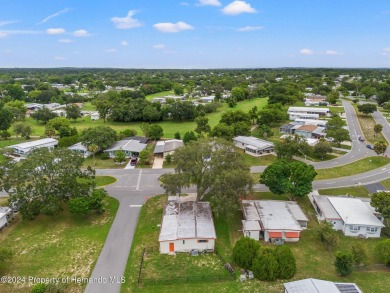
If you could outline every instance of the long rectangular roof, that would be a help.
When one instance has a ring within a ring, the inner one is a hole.
[[[329,108],[325,108],[309,107],[289,107],[288,112],[288,113],[295,112],[307,111],[310,112],[318,112],[327,113],[329,112]]]
[[[171,139],[173,140],[159,141],[157,142],[154,150],[154,154],[159,153],[170,152],[175,150],[178,148],[183,146],[184,144],[182,140],[175,139]]]
[[[333,197],[329,196],[328,198],[330,202],[343,220],[345,224],[356,225],[362,225],[373,226],[384,227],[384,225],[360,199],[349,197]]]
[[[190,201],[186,202],[168,201],[164,211],[164,214],[159,239],[159,241],[172,241],[180,239],[189,239],[193,238],[198,239],[216,239],[216,234],[211,211],[210,204],[206,202],[196,202]]]
[[[104,150],[105,152],[121,150],[126,151],[136,152],[140,152],[146,148],[147,144],[141,143],[137,140],[131,140],[121,140],[116,142],[111,145],[108,149]]]
[[[326,196],[317,195],[313,195],[313,199],[315,200],[316,204],[320,209],[322,213],[326,219],[333,219],[337,220],[341,219],[340,215],[337,212],[333,206],[328,199],[328,197]]]
[[[250,146],[255,147],[259,149],[273,148],[274,146],[275,145],[271,142],[254,137],[250,136],[238,136],[233,138],[234,141],[240,142]]]
[[[53,146],[58,144],[58,140],[57,140],[53,138],[46,138],[42,139],[26,142],[9,146],[6,148],[16,148],[24,150],[29,150],[33,148],[45,147],[49,146]]]
[[[354,283],[335,283],[330,281],[308,278],[310,279],[306,279],[283,283],[287,293],[348,293],[363,293],[358,286]]]

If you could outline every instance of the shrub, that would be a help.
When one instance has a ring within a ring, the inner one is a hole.
[[[169,153],[165,158],[166,161],[169,165],[172,161],[172,157]]]
[[[126,129],[122,131],[119,134],[119,138],[122,139],[126,137],[136,136],[135,135],[137,134],[136,130],[132,129]]]
[[[359,243],[354,243],[351,248],[352,249],[352,253],[354,260],[355,264],[363,264],[366,262],[367,258],[367,248],[365,244],[361,242],[357,242]]]
[[[385,239],[387,240],[383,240],[376,245],[375,250],[375,254],[379,262],[380,261],[382,263],[387,264],[385,265],[390,266],[390,239]]]
[[[252,262],[256,255],[257,255],[259,248],[260,250],[260,246],[259,242],[251,238],[247,237],[241,237],[235,244],[234,248],[233,249],[233,258],[236,264],[241,267],[245,269],[251,269],[252,267]]]
[[[276,280],[277,276],[278,268],[278,263],[275,257],[273,249],[267,248],[261,248],[260,251],[253,260],[252,269],[253,272],[256,278],[257,278],[264,281],[271,281]]]
[[[339,240],[337,233],[332,227],[332,224],[324,221],[320,223],[317,229],[317,233],[319,236],[321,241],[324,245],[328,251],[332,251],[337,245]]]
[[[180,140],[181,138],[181,136],[179,132],[177,132],[174,134],[174,138]]]
[[[100,156],[101,161],[102,160],[106,160],[110,158],[108,153],[107,152],[103,152]]]
[[[34,293],[45,293],[47,288],[47,285],[43,283],[39,283],[34,285],[31,292]]]
[[[353,268],[354,258],[352,253],[350,252],[338,251],[335,256],[336,256],[335,262],[334,263],[336,271],[339,275],[344,276],[348,275],[353,272]]]
[[[7,131],[5,130],[1,132],[0,135],[2,139],[7,140],[10,136],[11,138],[11,134]]]
[[[58,142],[58,147],[68,147],[79,142],[80,139],[78,135],[74,135],[76,136],[61,137]]]
[[[291,278],[295,275],[296,271],[296,261],[294,256],[291,250],[288,246],[284,245],[282,245],[275,248],[275,256],[278,264],[277,277],[281,279],[287,279]]]

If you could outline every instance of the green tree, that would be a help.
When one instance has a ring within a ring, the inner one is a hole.
[[[231,140],[233,138],[234,134],[234,130],[233,126],[228,126],[227,124],[223,123],[218,123],[212,130],[210,133],[210,137],[218,137],[223,138],[227,140]]]
[[[383,110],[384,109],[388,112],[390,112],[390,102],[386,102],[381,106],[383,106]]]
[[[143,116],[143,120],[151,123],[153,121],[158,121],[160,118],[160,112],[154,107],[150,105],[149,105],[145,107],[142,112]]]
[[[376,111],[377,110],[377,106],[373,104],[365,103],[367,104],[361,104],[356,107],[358,107],[358,111],[366,115],[370,114]]]
[[[106,122],[106,120],[110,114],[112,109],[113,104],[109,99],[108,97],[100,96],[99,98],[94,101],[94,103],[99,114],[99,117],[102,118],[104,123]]]
[[[374,137],[378,134],[383,130],[383,126],[380,124],[375,124],[373,129],[374,131]]]
[[[390,224],[389,220],[390,218],[390,193],[386,192],[376,192],[378,193],[374,193],[371,197],[371,203],[370,201],[371,206],[375,208],[386,220],[387,222],[387,226],[389,226]]]
[[[11,112],[15,121],[18,121],[25,120],[25,118],[27,110],[23,101],[18,100],[14,100],[6,103],[4,107],[5,108]]]
[[[18,138],[19,135],[26,138],[27,139],[29,139],[32,132],[32,128],[30,125],[22,123],[23,122],[18,122],[13,125],[13,130],[17,138]]]
[[[163,128],[158,124],[150,124],[148,128],[148,137],[153,140],[159,140],[164,135]]]
[[[337,232],[334,230],[331,223],[324,221],[320,223],[316,229],[316,232],[320,239],[323,244],[328,251],[331,251],[337,246],[339,239]]]
[[[50,120],[56,117],[57,117],[57,115],[49,110],[49,109],[44,107],[44,108],[39,109],[35,112],[31,114],[31,116],[32,118],[45,124]]]
[[[18,138],[19,134],[20,136],[23,130],[24,124],[20,122],[18,122],[14,124],[13,127],[13,132],[15,133],[16,137],[17,138]]]
[[[13,118],[13,117],[12,113],[1,105],[1,102],[0,104],[0,131],[4,130],[8,130],[10,128]]]
[[[360,101],[358,100],[360,99],[356,98],[352,100],[354,104],[356,104]]]
[[[344,141],[351,141],[351,139],[348,130],[341,128],[342,129],[330,130],[328,132],[328,136],[333,138],[335,140],[333,140],[340,148],[341,143]]]
[[[202,139],[187,144],[183,147],[178,149],[173,156],[176,165],[175,174],[167,174],[167,176],[179,174],[181,179],[181,187],[188,187],[194,185],[197,191],[197,201],[207,198],[211,201],[213,210],[217,214],[221,212],[231,212],[233,207],[238,208],[238,200],[240,196],[244,196],[251,190],[252,184],[252,178],[249,172],[249,168],[245,166],[242,156],[236,156],[233,144],[224,140],[219,140]],[[162,187],[166,190],[171,187],[162,183]]]
[[[340,129],[344,126],[344,122],[343,121],[339,115],[333,115],[331,119],[328,120],[327,127],[328,131],[332,131]]]
[[[237,100],[232,96],[229,97],[225,99],[225,100],[230,108],[234,108],[237,104]]]
[[[331,153],[333,149],[332,148],[329,143],[324,140],[320,140],[315,146],[314,145],[313,152],[316,156],[321,158],[322,161],[324,157],[327,153]]]
[[[92,153],[93,157],[93,161],[94,169],[96,168],[95,155],[98,150],[99,150],[99,146],[93,143],[89,144],[87,147],[88,151]]]
[[[0,137],[5,140],[6,140],[11,137],[11,135],[8,131],[4,130],[0,132]]]
[[[53,126],[50,125],[46,125],[45,128],[45,136],[50,137],[54,136],[56,132]]]
[[[257,120],[259,115],[257,106],[255,106],[247,112],[249,113],[249,114],[252,120],[252,124],[255,124]]]
[[[117,138],[117,134],[115,130],[110,127],[106,126],[96,126],[98,127],[88,128],[83,130],[81,135],[80,138],[82,143],[88,148],[89,145],[94,144],[98,146],[100,150],[106,149],[109,146],[115,142]]]
[[[335,255],[336,258],[334,263],[337,274],[344,276],[349,275],[353,270],[354,258],[351,252],[343,251],[337,251]]]
[[[195,130],[199,137],[203,137],[203,133],[208,133],[212,130],[211,129],[208,123],[209,119],[205,117],[198,117],[194,119],[197,126]]]
[[[260,248],[260,246],[259,242],[251,238],[247,237],[241,237],[241,238],[237,240],[233,249],[233,258],[236,264],[240,267],[249,270],[251,270],[252,266],[252,262],[256,256]]]
[[[186,132],[184,135],[183,140],[184,144],[186,144],[190,142],[191,141],[196,141],[197,139],[196,135],[195,134],[193,131],[188,131],[190,132]]]
[[[374,143],[374,151],[379,155],[384,154],[386,152],[388,144],[387,146],[387,144],[384,140],[380,140]]]
[[[295,197],[303,197],[312,191],[312,182],[317,174],[312,165],[309,165],[299,161],[290,162],[283,160],[277,160],[277,161],[268,166],[260,176],[260,183],[265,184],[270,190],[272,192],[279,195],[284,194],[290,194],[294,200]]]
[[[243,88],[239,87],[234,87],[231,91],[231,98],[232,98],[236,101],[241,101],[245,100],[246,96],[245,94],[245,90]]]
[[[351,247],[351,251],[354,259],[355,264],[360,265],[360,264],[364,264],[367,260],[368,257],[366,244],[361,242],[355,242],[357,243],[353,243]]]
[[[139,154],[139,159],[141,164],[150,165],[152,161],[152,155],[150,151],[151,150],[146,149],[142,151]]]
[[[280,279],[287,279],[291,278],[295,275],[296,271],[296,261],[294,256],[290,248],[286,245],[280,245],[282,246],[277,246],[274,252],[278,265],[277,276]]]
[[[172,88],[174,92],[175,95],[183,95],[184,91],[184,89],[182,85],[177,83],[175,83]]]
[[[256,278],[263,281],[273,281],[277,279],[278,275],[278,263],[275,257],[273,249],[269,248],[262,248],[256,257],[254,258],[252,266],[252,270]]]
[[[181,138],[180,134],[181,133],[177,132],[174,134],[174,138],[180,140]]]
[[[387,265],[388,266],[390,266],[390,239],[384,239],[386,240],[382,240],[376,245],[375,250],[375,255],[378,261]]]
[[[329,93],[327,97],[327,101],[331,104],[336,104],[336,103],[339,98],[339,94],[338,90],[334,90]]]
[[[16,100],[24,100],[25,96],[25,94],[23,88],[18,84],[7,84],[5,87],[6,92],[7,90],[7,95]]]
[[[86,196],[90,194],[94,186],[94,172],[90,169],[80,170],[84,159],[78,154],[67,149],[56,148],[58,149],[39,148],[31,151],[25,159],[16,164],[12,162],[7,162],[0,167],[0,189],[6,191],[9,195],[9,199],[10,203],[19,206],[19,210],[22,216],[27,219],[32,219],[41,213],[47,215],[52,216],[56,215],[62,211],[64,206],[70,198],[77,197]]]
[[[21,136],[27,139],[30,139],[30,135],[32,134],[32,127],[30,125],[26,124],[24,124],[22,129]]]
[[[52,127],[57,131],[58,131],[63,127],[69,128],[69,133],[70,131],[70,124],[69,120],[62,116],[59,116],[49,120],[46,124]]]
[[[117,150],[115,153],[114,162],[121,164],[126,161],[126,156],[125,152],[121,150]]]
[[[71,198],[68,203],[69,211],[76,214],[87,215],[93,211],[97,212],[98,213],[102,213],[104,210],[104,205],[103,201],[106,196],[107,196],[107,192],[103,189],[94,189],[90,195],[79,197]]]
[[[66,112],[66,117],[69,119],[73,119],[75,121],[79,118],[83,117],[82,116],[80,108],[77,105],[73,104],[71,105],[66,106],[65,110]]]

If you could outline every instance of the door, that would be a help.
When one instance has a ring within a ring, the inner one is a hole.
[[[174,252],[174,243],[169,243],[169,252]]]

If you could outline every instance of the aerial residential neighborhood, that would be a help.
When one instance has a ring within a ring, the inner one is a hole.
[[[242,0],[140,1],[69,1],[10,1],[2,3],[0,16],[0,292],[40,293],[199,292],[320,293],[378,293],[390,291],[390,78],[389,8],[387,1],[264,1]]]

